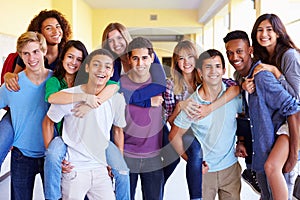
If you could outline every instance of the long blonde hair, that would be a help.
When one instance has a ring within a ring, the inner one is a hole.
[[[172,59],[171,69],[170,73],[174,83],[174,94],[177,95],[182,94],[184,90],[185,82],[183,77],[182,70],[179,68],[178,63],[179,53],[183,51],[185,51],[194,56],[195,60],[195,68],[192,73],[195,85],[199,85],[201,82],[201,80],[196,68],[196,60],[198,56],[196,46],[195,48],[195,44],[188,40],[185,40],[178,42],[174,49]]]

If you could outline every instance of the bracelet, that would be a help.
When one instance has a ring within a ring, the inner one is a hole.
[[[243,143],[246,141],[244,140],[237,140],[236,144]]]

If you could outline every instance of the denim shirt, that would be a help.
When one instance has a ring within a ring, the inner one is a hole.
[[[279,128],[287,119],[287,117],[291,115],[300,111],[300,106],[299,102],[286,91],[278,80],[274,77],[272,73],[268,71],[262,71],[256,74],[254,79],[256,88],[255,92],[249,95],[249,109],[253,146],[252,166],[253,170],[258,171],[264,171],[264,164],[271,150],[276,138],[276,133]],[[261,63],[259,62],[253,65],[249,74],[251,78],[253,70],[257,64]]]

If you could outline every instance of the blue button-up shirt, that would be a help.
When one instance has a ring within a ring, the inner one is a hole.
[[[255,75],[255,79],[254,79],[256,88],[255,92],[249,95],[249,110],[251,125],[251,129],[253,141],[253,149],[252,166],[253,170],[258,171],[264,171],[264,164],[270,152],[275,141],[276,133],[280,126],[286,121],[287,117],[291,115],[300,111],[300,106],[299,102],[288,93],[270,71],[262,71]],[[251,69],[249,75],[252,76],[253,70],[256,65],[254,64]]]

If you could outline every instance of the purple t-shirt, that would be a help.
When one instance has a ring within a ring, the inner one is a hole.
[[[160,150],[162,146],[162,135],[163,121],[162,117],[163,115],[162,106],[156,107],[150,107],[148,108],[127,104],[125,113],[126,115],[126,121],[127,125],[124,129],[124,152],[125,156],[129,157],[138,158],[148,158],[153,157],[158,155]],[[121,88],[126,90],[133,91],[140,88],[144,87],[151,83],[151,78],[147,81],[143,83],[135,83],[130,80],[126,74],[120,78]]]

